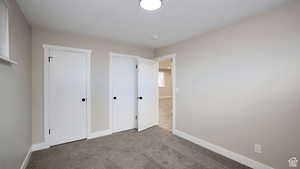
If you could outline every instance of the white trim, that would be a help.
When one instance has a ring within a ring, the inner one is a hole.
[[[156,57],[156,59],[158,62],[161,61],[168,59],[172,59],[172,67],[171,71],[172,75],[172,131],[174,132],[176,129],[176,53],[172,54],[164,56]]]
[[[5,27],[7,28],[6,33],[7,31],[6,39],[7,37],[6,46],[6,54],[8,58],[10,63],[15,64],[17,64],[17,62],[12,60],[10,56],[10,19],[9,10],[10,10],[8,1],[6,0],[4,0],[5,5],[6,3],[7,9],[7,14],[6,18],[7,16],[6,20],[7,24],[6,22],[7,26]]]
[[[18,63],[16,61],[12,60],[8,57],[2,56],[0,56],[0,60],[1,60],[10,64],[14,64],[17,65]]]
[[[111,133],[113,132],[109,129],[107,130],[101,131],[90,133],[87,139],[92,139],[105,136],[113,134]]]
[[[125,56],[126,57],[138,59],[142,58],[143,57],[132,55],[124,54],[112,52],[109,53],[111,57],[112,55],[116,56],[119,56],[124,57]]]
[[[46,133],[48,133],[49,126],[48,121],[49,116],[48,118],[48,71],[49,67],[48,62],[48,57],[50,53],[49,54],[49,50],[44,44],[43,48],[44,47],[44,79],[44,88],[43,92],[44,96],[44,107],[43,111],[44,119],[44,137],[45,145],[48,139],[49,141],[48,136],[50,136]]]
[[[194,136],[190,135],[186,133],[175,129],[173,132],[173,134],[180,137],[190,141],[198,145],[208,149],[214,152],[233,160],[245,165],[251,168],[256,169],[275,169],[270,166],[266,165],[251,159],[247,157],[234,152],[228,150],[220,146],[216,145],[215,145],[204,140],[198,138]]]
[[[48,56],[52,54],[48,52],[50,49],[77,52],[85,53],[87,56],[87,77],[87,108],[86,106],[87,113],[85,118],[87,125],[86,137],[87,139],[90,134],[91,130],[91,104],[92,100],[91,93],[91,56],[92,50],[88,49],[83,49],[67,47],[51,45],[44,44],[43,46],[44,50],[44,97],[44,110],[43,108],[44,114],[44,137],[45,143],[43,143],[47,146],[49,146],[48,129],[49,129],[48,114],[49,114],[48,109],[49,105],[48,104],[48,75],[49,71],[48,62]]]
[[[109,128],[113,133],[113,110],[112,105],[113,107],[112,99],[113,95],[112,97],[112,57],[113,53],[110,53],[109,56],[109,92],[108,96],[109,104]]]
[[[7,56],[0,56],[0,60],[4,61],[10,64],[17,64],[17,62],[11,59],[10,58],[10,37],[9,32],[10,34],[9,25],[9,19],[10,21],[9,14],[9,4],[7,0],[2,0],[4,4],[4,5],[6,8],[6,13],[5,17],[6,21],[6,32],[5,39],[6,43],[5,54],[3,54]]]
[[[127,57],[137,59],[137,63],[138,65],[138,60],[142,58],[143,57],[138,56],[123,54],[111,52],[109,54],[109,60],[110,58],[109,63],[109,95],[108,93],[109,99],[108,97],[109,103],[109,129],[112,133],[116,132],[114,130],[113,122],[114,124],[113,119],[114,121],[113,117],[114,117],[112,109],[113,104],[112,103],[112,96],[113,98],[112,93],[112,57],[115,56]]]
[[[62,50],[75,52],[79,52],[86,53],[90,55],[91,55],[92,50],[88,49],[74,48],[70,47],[66,47],[62,46],[52,45],[44,44],[43,47],[45,49],[51,49]]]
[[[159,99],[171,99],[173,97],[171,96],[160,96]]]
[[[30,147],[25,157],[25,158],[22,163],[20,169],[26,169],[26,168],[28,165],[31,155],[31,147]]]
[[[86,78],[87,82],[87,92],[86,90],[87,96],[86,95],[87,99],[87,114],[86,118],[87,122],[87,137],[89,136],[92,130],[92,121],[91,123],[92,119],[91,121],[92,116],[91,113],[92,109],[91,111],[92,102],[91,87],[91,53],[93,52],[89,51],[88,53],[87,62],[87,76],[86,74],[87,80]]]
[[[50,146],[45,143],[39,143],[37,144],[33,144],[31,148],[31,150],[32,152],[46,149],[50,148]]]

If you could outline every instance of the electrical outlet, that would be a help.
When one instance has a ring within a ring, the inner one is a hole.
[[[262,149],[262,145],[258,144],[255,144],[254,147],[254,152],[257,153],[261,154],[263,152]]]

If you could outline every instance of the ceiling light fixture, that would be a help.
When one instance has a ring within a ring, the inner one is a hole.
[[[149,11],[153,11],[158,9],[161,8],[162,4],[162,0],[140,0],[140,4],[141,8],[142,8]]]
[[[152,38],[154,40],[158,40],[159,39],[158,35],[153,35]]]

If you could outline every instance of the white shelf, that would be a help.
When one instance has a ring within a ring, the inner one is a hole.
[[[159,99],[171,99],[173,97],[171,96],[160,96]]]
[[[17,62],[10,59],[6,57],[2,56],[0,56],[0,60],[6,62],[10,64],[19,64]]]

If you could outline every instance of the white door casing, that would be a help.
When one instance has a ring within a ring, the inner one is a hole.
[[[172,133],[173,131],[173,134],[176,129],[176,95],[178,90],[176,84],[176,53],[172,54],[158,57],[155,60],[159,62],[167,59],[171,59],[172,61],[172,66],[171,71],[172,75]]]
[[[136,117],[137,113],[137,71],[136,69],[137,59],[133,57],[129,57],[126,55],[115,54],[111,54],[111,98],[113,118],[112,123],[113,123],[112,128],[112,132],[118,132],[135,128],[137,127],[137,121]]]
[[[89,128],[88,121],[88,112],[90,111],[89,76],[89,71],[90,51],[68,48],[51,46],[47,46],[45,49],[48,57],[46,62],[47,64],[47,78],[45,86],[46,93],[45,100],[45,127],[47,127],[45,135],[46,135],[46,143],[51,146],[87,138]]]
[[[139,99],[138,104],[138,131],[142,131],[151,127],[158,125],[159,105],[158,94],[159,96],[158,85],[158,73],[159,65],[157,61],[155,61],[147,59],[141,59],[143,58],[139,59],[138,70],[138,95]]]

